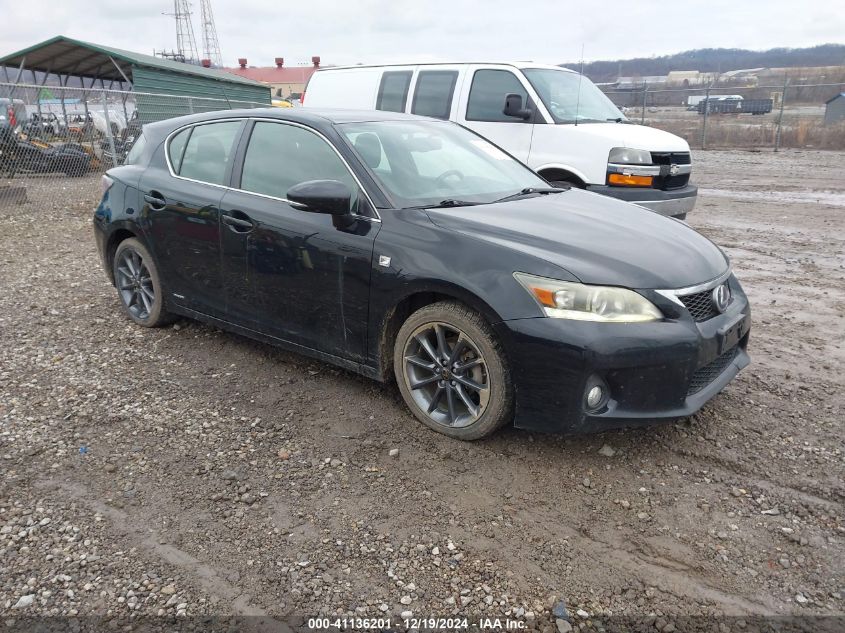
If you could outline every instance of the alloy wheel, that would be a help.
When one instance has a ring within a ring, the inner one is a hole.
[[[142,321],[148,319],[155,303],[155,291],[149,269],[147,267],[142,256],[132,248],[128,248],[120,254],[117,270],[117,285],[121,298],[131,315],[137,319]]]
[[[416,329],[406,341],[403,357],[405,382],[414,401],[425,414],[438,424],[452,428],[469,426],[478,420],[485,410],[490,396],[490,378],[486,363],[478,347],[467,334],[455,327],[441,322],[426,324]]]

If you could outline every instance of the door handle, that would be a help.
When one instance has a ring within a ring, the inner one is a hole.
[[[149,204],[152,209],[159,210],[166,208],[166,201],[160,193],[155,191],[151,191],[151,192],[143,196],[145,202]]]
[[[232,211],[228,212],[223,212],[221,218],[223,223],[227,224],[234,232],[245,233],[251,231],[255,225],[253,221],[245,213],[238,211]]]

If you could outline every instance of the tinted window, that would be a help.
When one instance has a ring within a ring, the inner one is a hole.
[[[225,179],[228,161],[231,154],[234,140],[241,125],[241,121],[228,121],[218,123],[198,125],[194,127],[188,140],[179,172],[179,176],[214,184],[226,184]]]
[[[412,71],[392,71],[383,73],[377,97],[376,109],[380,110],[398,112],[404,112],[411,79],[412,75]]]
[[[353,192],[357,192],[357,184],[345,165],[331,146],[316,134],[299,126],[267,122],[257,122],[253,129],[245,156],[240,188],[244,190],[286,199],[288,189],[299,183],[312,180],[338,180],[348,185]]]
[[[174,135],[171,139],[168,148],[168,152],[173,171],[178,175],[180,172],[185,146],[190,135],[192,128],[187,128]]]
[[[506,95],[512,93],[521,95],[525,105],[528,100],[527,93],[517,78],[512,72],[504,70],[477,70],[474,75],[470,90],[466,116],[466,120],[485,121],[498,121],[521,122],[522,119],[506,116],[503,112]]]
[[[452,98],[458,74],[457,71],[424,71],[419,73],[413,101],[412,112],[419,115],[444,119],[448,119],[450,114]]]

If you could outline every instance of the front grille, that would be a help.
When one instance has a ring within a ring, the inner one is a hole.
[[[677,297],[685,306],[695,321],[700,322],[705,321],[718,315],[719,313],[712,300],[713,288],[704,291]]]
[[[652,162],[657,165],[666,166],[673,164],[682,165],[686,165],[691,163],[691,158],[689,152],[651,152]],[[655,178],[653,186],[658,189],[667,190],[681,188],[687,185],[691,174],[682,174],[674,176],[666,174]]]
[[[738,347],[735,346],[706,365],[696,370],[693,374],[687,392],[687,397],[700,391],[713,382],[718,376],[722,374],[725,370],[735,358],[738,352]]]
[[[652,162],[659,165],[682,164],[691,164],[691,157],[689,152],[651,152]]]

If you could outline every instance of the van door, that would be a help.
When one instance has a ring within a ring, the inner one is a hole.
[[[410,113],[419,115],[448,120],[456,120],[458,104],[465,69],[464,65],[438,65],[421,65],[416,74],[413,92],[410,96]]]
[[[457,121],[484,136],[510,153],[523,162],[528,162],[535,120],[542,120],[538,115],[536,105],[522,81],[513,68],[490,66],[471,66],[465,81],[466,88],[459,104]],[[526,119],[508,116],[503,113],[506,95],[512,93],[522,95],[524,107],[533,110],[536,115]]]

